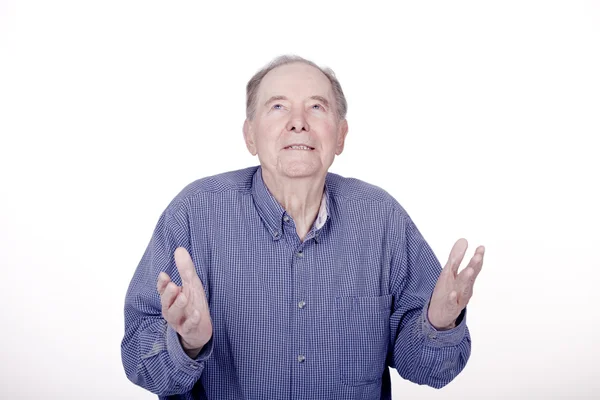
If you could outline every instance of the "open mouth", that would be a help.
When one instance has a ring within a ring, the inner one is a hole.
[[[307,151],[314,150],[314,148],[309,146],[301,145],[293,145],[283,148],[286,150],[303,150]]]

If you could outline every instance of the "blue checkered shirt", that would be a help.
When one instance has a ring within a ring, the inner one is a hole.
[[[323,206],[315,223],[303,242],[297,236],[294,220],[270,193],[263,181],[260,167],[255,166],[197,180],[186,187],[176,196],[161,215],[149,244],[132,278],[125,300],[125,332],[121,348],[124,368],[129,380],[165,399],[309,399],[314,400],[391,399],[390,367],[411,382],[439,388],[453,380],[465,366],[470,354],[470,338],[464,310],[453,330],[437,331],[427,320],[428,302],[441,269],[440,263],[403,207],[385,190],[358,180],[327,173]],[[176,333],[161,316],[161,306],[156,284],[159,273],[164,270],[178,286],[182,284],[172,255],[178,246],[187,248],[205,288],[213,325],[213,336],[195,359],[189,358],[183,350]]]

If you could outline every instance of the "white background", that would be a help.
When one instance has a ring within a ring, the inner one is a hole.
[[[362,179],[386,189],[407,209],[443,263],[455,239],[466,237],[470,242],[469,255],[479,243],[487,247],[484,269],[477,282],[468,321],[473,339],[472,356],[465,370],[449,386],[439,391],[404,381],[393,372],[394,399],[598,398],[600,394],[598,281],[600,233],[599,159],[600,109],[600,1],[412,2],[286,2],[28,1],[0,0],[0,255],[2,304],[0,308],[0,398],[153,399],[153,395],[127,381],[120,361],[124,295],[162,209],[184,186],[197,178],[257,164],[245,149],[242,138],[246,82],[254,72],[278,54],[295,53],[334,69],[348,98],[350,130],[345,150],[330,171]]]

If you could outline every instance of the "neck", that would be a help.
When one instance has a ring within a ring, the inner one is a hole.
[[[325,176],[301,178],[292,178],[277,176],[268,172],[268,171],[262,168],[262,174],[263,180],[270,192],[286,211],[293,219],[295,223],[298,235],[302,241],[306,235],[310,230],[318,214],[324,190]]]

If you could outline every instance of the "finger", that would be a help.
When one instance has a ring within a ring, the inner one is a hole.
[[[457,303],[457,293],[456,291],[452,291],[449,296],[448,298],[450,305],[453,305]]]
[[[483,246],[479,246],[476,250],[475,254],[470,260],[467,266],[458,276],[459,281],[468,282],[473,284],[478,275],[482,269],[484,249]]]
[[[455,320],[459,314],[458,307],[459,309],[458,298],[458,293],[453,290],[448,296],[445,306],[445,313],[447,317],[448,323]]]
[[[455,277],[458,272],[459,267],[463,259],[467,249],[468,243],[466,239],[460,238],[454,245],[450,253],[445,269],[449,267],[449,272],[450,270]]]
[[[198,326],[200,321],[200,314],[198,310],[194,310],[190,317],[186,319],[181,328],[180,334],[183,335],[187,335],[194,331]]]
[[[460,301],[461,305],[466,306],[473,293],[474,283],[482,268],[483,260],[483,255],[485,250],[483,246],[479,246],[465,269],[458,275],[457,280],[458,290],[460,291],[461,295]]]
[[[188,252],[184,247],[178,247],[175,251],[174,255],[177,268],[181,277],[183,285],[190,286],[197,282],[199,279],[193,263],[191,257]]]
[[[476,250],[476,254],[479,253],[483,258],[483,256],[485,252],[485,247],[483,245],[479,245],[481,246],[478,246]]]
[[[474,257],[477,256],[479,256],[480,257],[477,274],[481,271],[485,254],[485,247],[481,245],[477,247]]]
[[[161,302],[163,318],[164,316],[166,320],[169,308],[171,307],[181,290],[177,285],[172,282],[169,282],[166,287],[161,297]]]
[[[184,293],[180,292],[175,300],[171,306],[168,310],[167,321],[177,328],[185,321],[186,317],[186,305],[188,304],[188,300]]]
[[[161,272],[158,277],[157,282],[157,289],[158,293],[162,296],[167,286],[167,284],[171,281],[169,276],[165,272]]]
[[[465,305],[472,296],[474,283],[476,274],[474,269],[471,266],[462,270],[457,279],[457,286],[456,288],[460,294],[459,304]]]

